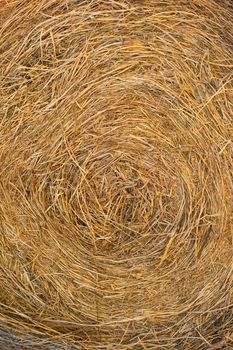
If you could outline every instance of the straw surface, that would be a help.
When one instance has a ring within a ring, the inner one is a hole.
[[[231,1],[197,0],[78,1],[72,0],[14,0],[0,2],[0,242],[0,345],[1,349],[58,349],[145,350],[164,349],[187,350],[230,349],[233,344],[232,293],[232,239],[231,224],[232,176],[233,64],[233,11]]]

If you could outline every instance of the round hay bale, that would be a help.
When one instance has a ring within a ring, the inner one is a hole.
[[[172,349],[179,350],[230,349],[232,345],[232,252],[231,213],[232,185],[231,168],[233,104],[233,10],[231,1],[203,0],[78,1],[72,0],[16,0],[0,2],[0,76],[0,235],[1,248],[0,337],[1,349],[92,349],[137,350]]]

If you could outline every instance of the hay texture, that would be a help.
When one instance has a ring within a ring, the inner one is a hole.
[[[0,349],[18,349],[183,350],[232,349],[233,330],[231,201],[232,197],[231,148],[233,109],[233,16],[232,1],[196,0],[127,0],[76,0],[10,0],[0,2],[0,216]]]

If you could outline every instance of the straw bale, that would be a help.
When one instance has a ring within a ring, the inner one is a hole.
[[[0,0],[0,328],[0,349],[29,349],[72,350],[76,349],[125,350],[184,350],[231,349],[233,345],[232,248],[232,160],[233,92],[233,8],[231,0],[78,0]]]

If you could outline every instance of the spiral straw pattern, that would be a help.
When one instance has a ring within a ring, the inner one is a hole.
[[[143,350],[166,349],[179,350],[230,349],[233,344],[232,291],[232,174],[233,66],[233,10],[230,1],[199,0],[131,1],[18,0],[0,2],[0,72],[1,78],[0,115],[0,280],[0,343],[3,349],[60,349]]]

